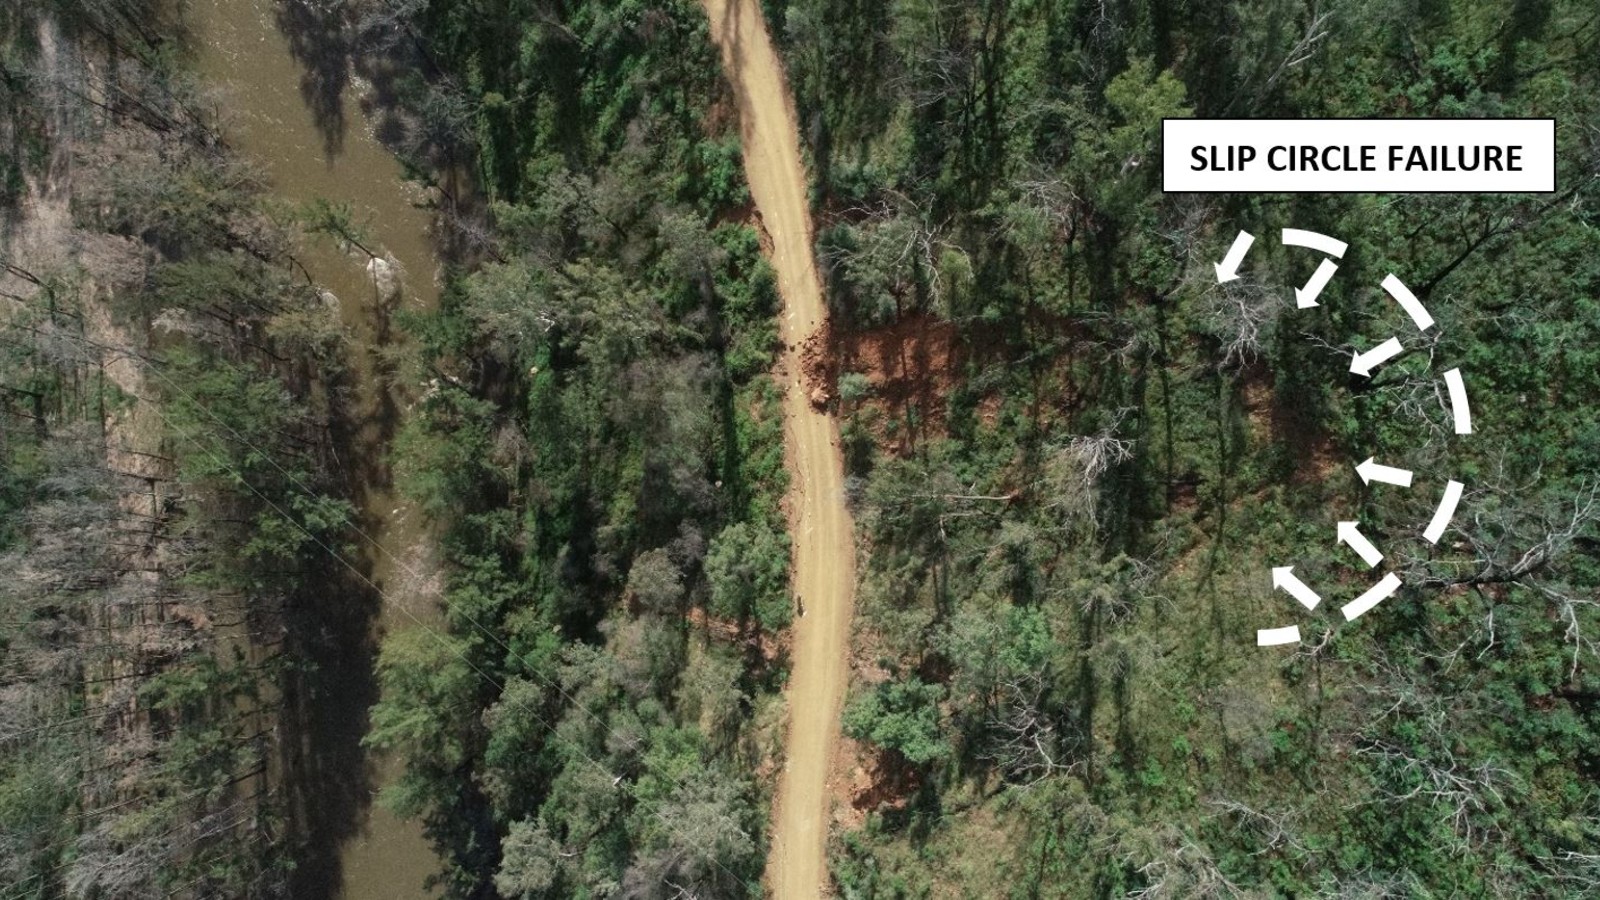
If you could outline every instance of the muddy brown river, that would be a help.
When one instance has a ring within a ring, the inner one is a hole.
[[[423,518],[393,492],[386,465],[389,442],[413,392],[386,376],[385,360],[404,339],[391,321],[397,308],[429,308],[436,301],[438,265],[421,190],[403,180],[400,164],[377,139],[359,101],[364,86],[354,77],[336,21],[318,21],[320,4],[281,4],[275,0],[191,0],[187,8],[200,73],[216,91],[229,142],[266,173],[274,195],[290,206],[320,199],[348,206],[362,245],[397,262],[402,286],[399,299],[381,299],[362,250],[338,247],[332,238],[309,239],[300,258],[317,283],[337,296],[342,320],[352,335],[347,432],[339,442],[368,541],[358,541],[353,563],[378,590],[363,598],[360,584],[325,601],[349,606],[349,614],[335,614],[313,684],[300,701],[313,725],[285,738],[296,746],[293,771],[305,774],[292,802],[310,845],[297,877],[296,896],[348,900],[401,900],[434,896],[423,883],[441,867],[418,822],[399,820],[375,801],[376,792],[397,775],[400,761],[365,752],[358,746],[374,694],[371,665],[376,640],[390,630],[438,625],[434,594],[418,577],[432,570]]]

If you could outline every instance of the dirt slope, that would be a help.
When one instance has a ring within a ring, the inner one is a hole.
[[[787,693],[790,715],[785,764],[778,790],[767,876],[768,893],[782,900],[815,900],[827,891],[825,848],[829,818],[827,778],[838,741],[840,708],[846,684],[848,642],[853,605],[854,549],[851,518],[845,505],[837,422],[809,404],[809,387],[801,383],[800,346],[823,324],[826,313],[812,250],[805,171],[799,148],[795,118],[782,67],[767,34],[757,0],[705,0],[713,38],[718,45],[739,106],[745,167],[755,204],[771,242],[772,258],[784,304],[780,332],[787,347],[785,408],[787,456],[792,478],[789,506],[794,548],[793,589],[803,602],[804,615],[796,620],[793,665]]]

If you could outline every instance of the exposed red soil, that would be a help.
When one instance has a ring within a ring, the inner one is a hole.
[[[916,768],[907,764],[897,752],[881,750],[871,754],[871,768],[864,785],[853,792],[851,807],[863,815],[876,811],[897,810],[904,809],[921,786],[922,778]]]
[[[702,607],[692,607],[687,614],[687,620],[692,629],[699,631],[726,645],[744,648],[748,652],[754,652],[770,666],[789,657],[792,641],[789,629],[773,634],[759,628],[742,629],[737,621],[709,615]]]
[[[887,450],[901,455],[911,451],[917,443],[944,433],[949,393],[958,384],[971,355],[971,346],[956,324],[923,312],[913,312],[887,325],[863,331],[847,331],[831,328],[813,335],[801,349],[807,387],[814,405],[830,406],[838,402],[838,379],[847,372],[865,375],[871,387],[871,395],[861,405],[878,407],[892,419],[905,423],[914,412],[915,427],[898,429],[893,438],[879,442]],[[998,412],[999,398],[986,398],[990,418]]]

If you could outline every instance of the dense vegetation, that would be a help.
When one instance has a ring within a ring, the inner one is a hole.
[[[438,314],[414,324],[438,380],[398,439],[397,482],[440,522],[448,583],[443,595],[449,638],[414,631],[387,639],[379,661],[383,692],[368,740],[407,759],[407,773],[387,798],[403,814],[421,814],[449,859],[445,885],[451,896],[558,897],[758,896],[768,799],[755,770],[771,757],[782,714],[774,702],[783,670],[782,630],[789,620],[788,541],[778,504],[784,485],[777,391],[773,382],[775,289],[752,228],[735,220],[747,198],[719,71],[699,6],[684,0],[665,4],[580,3],[532,9],[513,4],[434,4],[400,25],[376,10],[354,17],[368,29],[407,29],[425,43],[428,64],[398,89],[418,120],[443,107],[464,110],[493,228],[477,229],[473,263],[452,277]]]
[[[893,324],[954,343],[949,371],[929,365],[909,392],[868,367],[841,377],[864,550],[860,674],[845,720],[876,783],[863,826],[838,838],[833,866],[842,896],[1578,896],[1600,887],[1596,657],[1600,463],[1600,326],[1595,133],[1600,17],[1592,4],[1384,0],[1199,4],[780,0],[765,5],[786,50],[815,169],[820,249],[843,349]],[[1561,149],[1556,196],[1176,196],[1159,191],[1160,118],[1186,116],[1556,116]],[[1359,517],[1406,583],[1401,593],[1350,626],[1336,608],[1375,581],[1334,538],[1335,519]],[[1319,229],[1353,244],[1320,309],[1296,313],[1291,297],[1316,260],[1273,245],[1280,226]],[[1467,374],[1478,428],[1469,438],[1451,436],[1439,375],[1457,365]],[[1449,476],[1469,485],[1456,526],[1436,548],[1417,537]],[[1439,319],[1424,339],[1376,286],[1388,271],[1402,275]],[[1270,586],[1269,567],[1291,565],[1328,600],[1310,620]],[[1262,235],[1242,281],[1219,287],[1211,267],[1240,227]],[[1350,353],[1396,333],[1410,352],[1369,381],[1348,374]],[[1369,455],[1419,472],[1416,490],[1362,487],[1351,465]],[[1299,621],[1306,643],[1282,653],[1252,647],[1255,628]]]
[[[0,139],[5,203],[0,256],[0,629],[0,894],[8,900],[55,897],[286,897],[299,814],[282,774],[298,765],[279,739],[298,716],[291,692],[306,656],[295,626],[328,563],[320,545],[335,540],[349,509],[330,486],[327,432],[342,346],[337,318],[293,265],[294,233],[262,199],[257,177],[224,149],[194,85],[174,63],[177,24],[158,3],[63,1],[0,8]]]

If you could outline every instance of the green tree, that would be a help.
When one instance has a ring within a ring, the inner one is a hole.
[[[720,616],[742,620],[753,618],[764,628],[774,630],[787,626],[792,614],[788,598],[788,578],[790,546],[788,536],[761,522],[739,522],[727,527],[710,543],[705,564],[711,591],[710,611]]]
[[[495,889],[508,900],[534,900],[556,896],[566,865],[562,848],[549,834],[544,825],[523,819],[513,824],[501,844],[501,862],[494,879]]]
[[[410,764],[405,774],[384,796],[398,814],[408,816],[451,807],[449,777],[465,761],[469,746],[469,705],[479,692],[479,677],[466,657],[468,645],[464,640],[420,627],[399,631],[384,642],[377,665],[382,698],[371,710],[371,726],[363,744],[401,754]]]
[[[883,683],[855,697],[847,707],[843,719],[844,732],[856,739],[868,741],[898,754],[914,765],[924,765],[948,757],[952,750],[942,731],[942,717],[939,706],[945,694],[941,686],[926,683],[914,676]]]

